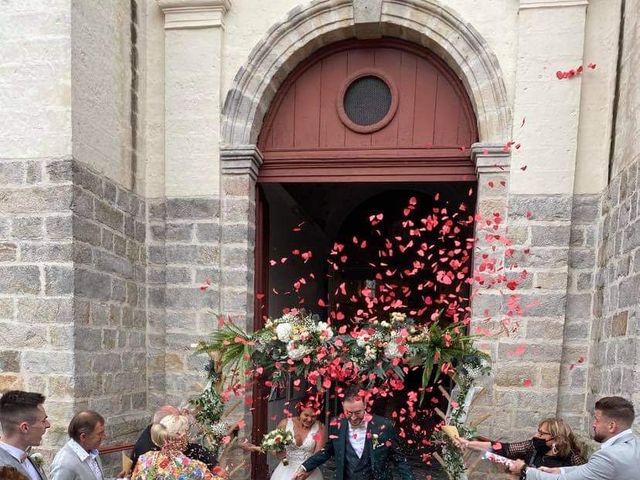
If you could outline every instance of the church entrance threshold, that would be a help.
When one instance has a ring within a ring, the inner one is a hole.
[[[267,183],[260,185],[258,247],[256,294],[262,299],[257,321],[264,323],[268,317],[280,317],[285,309],[305,309],[335,323],[340,321],[349,329],[364,315],[388,318],[390,304],[397,305],[397,310],[406,312],[418,322],[429,322],[437,308],[445,308],[454,303],[461,312],[468,307],[468,285],[461,283],[463,291],[451,292],[437,282],[435,269],[429,266],[445,251],[460,250],[462,260],[465,241],[473,237],[474,185],[468,182],[444,183]],[[393,419],[401,434],[401,440],[418,472],[438,478],[436,466],[424,463],[422,455],[434,449],[423,440],[428,439],[439,419],[433,412],[436,407],[446,411],[447,403],[438,387],[450,390],[449,377],[443,376],[431,383],[427,397],[416,418],[410,419],[398,414],[406,407],[406,391],[418,391],[422,381],[422,370],[414,370],[405,376],[403,389],[388,397],[381,397],[373,406],[374,413]],[[295,404],[304,394],[304,384],[294,385],[293,380],[287,389],[263,397],[255,417],[262,420],[261,432],[272,430],[287,411],[295,413]],[[322,421],[326,423],[341,412],[339,400],[333,391],[326,395]],[[444,221],[452,217],[460,230],[449,238],[444,238],[437,228],[431,229],[427,222]],[[389,301],[372,307],[370,298],[386,296]],[[409,244],[426,245],[423,251]],[[269,471],[276,467],[270,458]],[[471,265],[470,255],[465,261]]]

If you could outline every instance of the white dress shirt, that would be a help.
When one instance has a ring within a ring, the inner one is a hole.
[[[349,437],[349,441],[356,453],[359,458],[362,457],[365,445],[366,440],[367,428],[367,422],[362,422],[359,426],[355,427],[348,423],[349,428],[348,433]]]
[[[68,443],[70,447],[78,456],[81,462],[86,463],[89,467],[95,476],[97,480],[103,480],[103,476],[96,459],[100,453],[95,449],[88,452],[80,445],[74,440],[70,439]]]
[[[20,449],[6,443],[0,441],[0,447],[6,451],[17,460],[21,463],[23,468],[29,475],[32,480],[42,480],[32,461],[25,457],[27,453]],[[23,460],[21,459],[26,458]]]

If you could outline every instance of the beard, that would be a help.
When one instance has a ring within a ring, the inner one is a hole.
[[[593,440],[599,443],[603,443],[605,441],[605,437],[601,434],[597,432],[594,429],[592,437],[593,439]]]

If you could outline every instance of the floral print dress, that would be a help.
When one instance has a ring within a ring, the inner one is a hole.
[[[193,460],[181,453],[171,453],[160,451],[150,451],[140,457],[132,474],[131,480],[220,480],[223,478],[213,474],[204,463],[197,460]]]

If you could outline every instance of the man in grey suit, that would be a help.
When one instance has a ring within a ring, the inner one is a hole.
[[[103,468],[99,456],[98,449],[102,441],[106,438],[105,429],[105,419],[95,411],[85,410],[80,412],[73,417],[68,428],[68,432],[70,439],[55,456],[52,465],[51,475],[53,480],[104,480]]]
[[[520,479],[539,480],[638,480],[640,476],[640,438],[632,433],[631,429],[635,416],[634,408],[630,401],[623,398],[614,396],[601,398],[595,405],[593,425],[593,439],[602,444],[600,450],[592,455],[587,464],[578,466],[558,468],[528,468],[521,460],[515,461],[510,472],[520,475]]]
[[[27,454],[31,447],[40,445],[43,435],[50,426],[44,407],[45,397],[39,393],[14,390],[5,393],[0,399],[0,422],[3,432],[3,436],[0,442],[0,466],[11,466],[32,480],[47,480],[46,476],[40,465]]]

